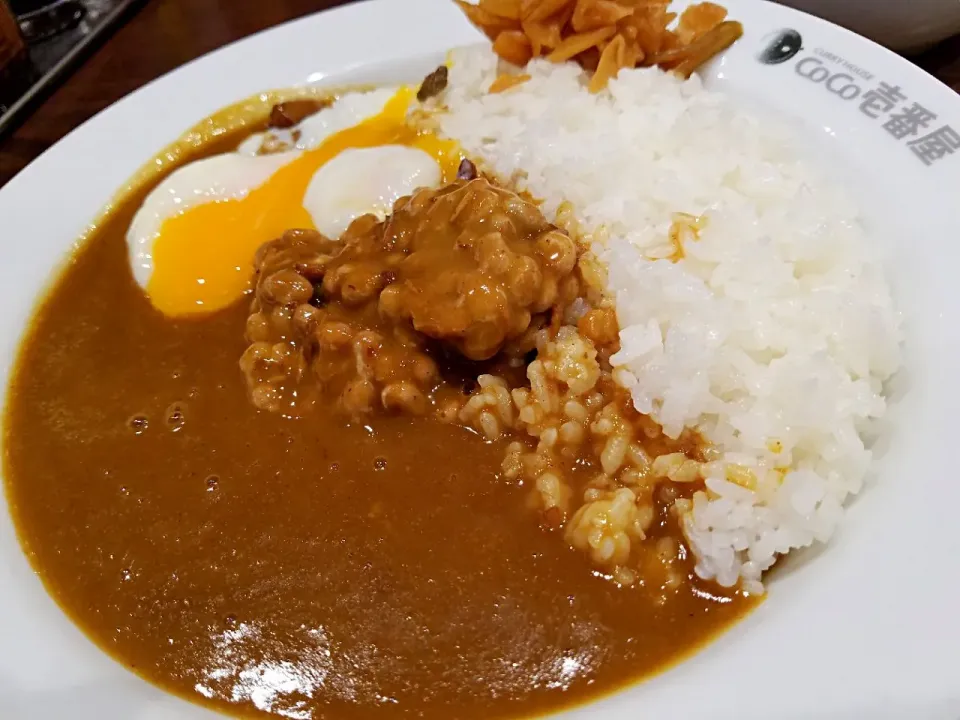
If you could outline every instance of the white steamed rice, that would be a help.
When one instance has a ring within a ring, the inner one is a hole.
[[[883,272],[849,200],[805,162],[783,127],[742,110],[722,94],[705,90],[696,76],[685,82],[655,69],[623,71],[602,94],[590,95],[576,66],[533,61],[526,70],[533,79],[501,95],[486,92],[497,73],[497,59],[487,46],[454,51],[441,129],[490,171],[541,199],[548,218],[567,200],[601,260],[605,261],[621,327],[621,351],[612,359],[638,410],[653,416],[671,437],[695,427],[717,450],[706,484],[685,516],[685,532],[697,558],[697,574],[729,587],[742,580],[745,588],[759,592],[761,575],[781,553],[829,539],[841,517],[844,499],[860,490],[872,456],[863,439],[886,408],[881,386],[899,365],[899,327]],[[668,231],[677,212],[707,217],[698,240],[684,243],[685,258],[673,263]]]

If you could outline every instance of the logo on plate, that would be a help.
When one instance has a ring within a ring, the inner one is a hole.
[[[763,49],[755,56],[760,63],[771,65],[780,64],[794,57],[802,49],[802,36],[794,29],[780,29],[769,34],[763,40],[764,44]]]

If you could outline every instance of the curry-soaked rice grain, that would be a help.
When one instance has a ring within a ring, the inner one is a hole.
[[[675,442],[664,439],[661,432],[633,411],[628,397],[612,379],[612,371],[605,367],[594,342],[576,326],[562,326],[554,337],[539,335],[536,358],[526,366],[528,386],[509,390],[505,379],[488,374],[480,376],[478,389],[464,401],[458,419],[493,439],[507,433],[520,438],[509,445],[502,466],[505,478],[531,483],[531,507],[540,511],[544,527],[563,528],[563,537],[620,585],[628,585],[655,571],[658,584],[667,584],[661,562],[647,568],[642,558],[660,551],[653,547],[643,551],[662,496],[654,492],[659,483],[686,483],[699,478],[701,463],[687,454],[695,451],[696,443],[687,437]],[[616,342],[615,315],[605,310],[594,314],[586,324],[598,341]],[[670,503],[680,496],[671,490]],[[594,472],[584,483],[584,473]]]

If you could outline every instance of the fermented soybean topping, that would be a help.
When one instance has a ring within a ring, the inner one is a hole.
[[[269,128],[284,129],[296,126],[304,119],[331,105],[331,99],[310,99],[288,100],[274,105],[269,116]]]
[[[446,89],[448,81],[448,68],[442,65],[426,76],[419,89],[416,96],[418,101],[423,102],[439,94]]]
[[[578,253],[574,240],[548,223],[534,204],[481,178],[457,181],[437,191],[425,189],[399,201],[385,222],[368,215],[355,221],[337,243],[309,231],[292,231],[263,247],[257,257],[258,280],[246,337],[252,342],[241,359],[255,405],[266,410],[290,412],[319,392],[353,416],[379,407],[422,414],[428,410],[431,394],[443,384],[434,356],[446,347],[472,361],[485,361],[544,322],[551,308],[564,306],[577,296],[578,282],[573,273]],[[314,302],[320,286],[323,303]]]
[[[465,157],[461,162],[458,168],[457,175],[457,180],[474,180],[478,175],[477,169],[474,163]]]
[[[220,711],[250,717],[492,720],[543,715],[597,697],[677,661],[741,615],[750,605],[692,577],[664,601],[659,587],[620,588],[592,575],[587,559],[529,520],[528,491],[501,474],[505,444],[431,417],[376,412],[355,423],[324,402],[301,420],[255,409],[236,361],[247,345],[242,336],[250,310],[247,301],[185,323],[156,313],[130,276],[124,233],[148,186],[120,207],[93,233],[55,285],[30,326],[15,367],[6,406],[4,482],[16,528],[32,563],[55,600],[102,649],[161,688]],[[325,306],[314,285],[288,287],[295,296]],[[223,137],[225,149],[242,138]]]

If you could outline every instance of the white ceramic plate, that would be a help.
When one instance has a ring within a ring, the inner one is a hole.
[[[960,483],[954,478],[960,358],[960,285],[955,281],[960,225],[956,194],[960,184],[960,135],[945,130],[914,146],[908,143],[946,127],[960,132],[960,97],[894,54],[837,27],[776,5],[749,0],[725,0],[733,16],[744,23],[744,38],[705,71],[707,85],[794,120],[798,131],[858,198],[879,252],[885,252],[906,329],[906,369],[898,378],[890,441],[870,486],[851,508],[840,532],[825,552],[799,562],[770,583],[769,599],[753,614],[699,654],[661,676],[568,714],[572,718],[873,718],[960,718],[960,580],[955,572],[960,551]],[[447,48],[481,40],[449,0],[371,0],[275,28],[200,59],[130,95],[64,138],[0,191],[0,306],[0,370],[6,378],[25,324],[43,286],[100,208],[139,166],[198,119],[227,104],[261,90],[297,84],[415,80],[434,67]],[[7,513],[0,513],[0,717],[13,719],[134,720],[213,717],[210,713],[164,693],[117,666],[71,625],[46,594],[21,553]],[[892,115],[916,102],[937,116],[915,134],[899,140],[890,133]],[[897,86],[908,99],[887,112],[870,110],[884,104],[863,104],[882,83]],[[784,61],[769,65],[756,59],[768,47],[767,57]]]

